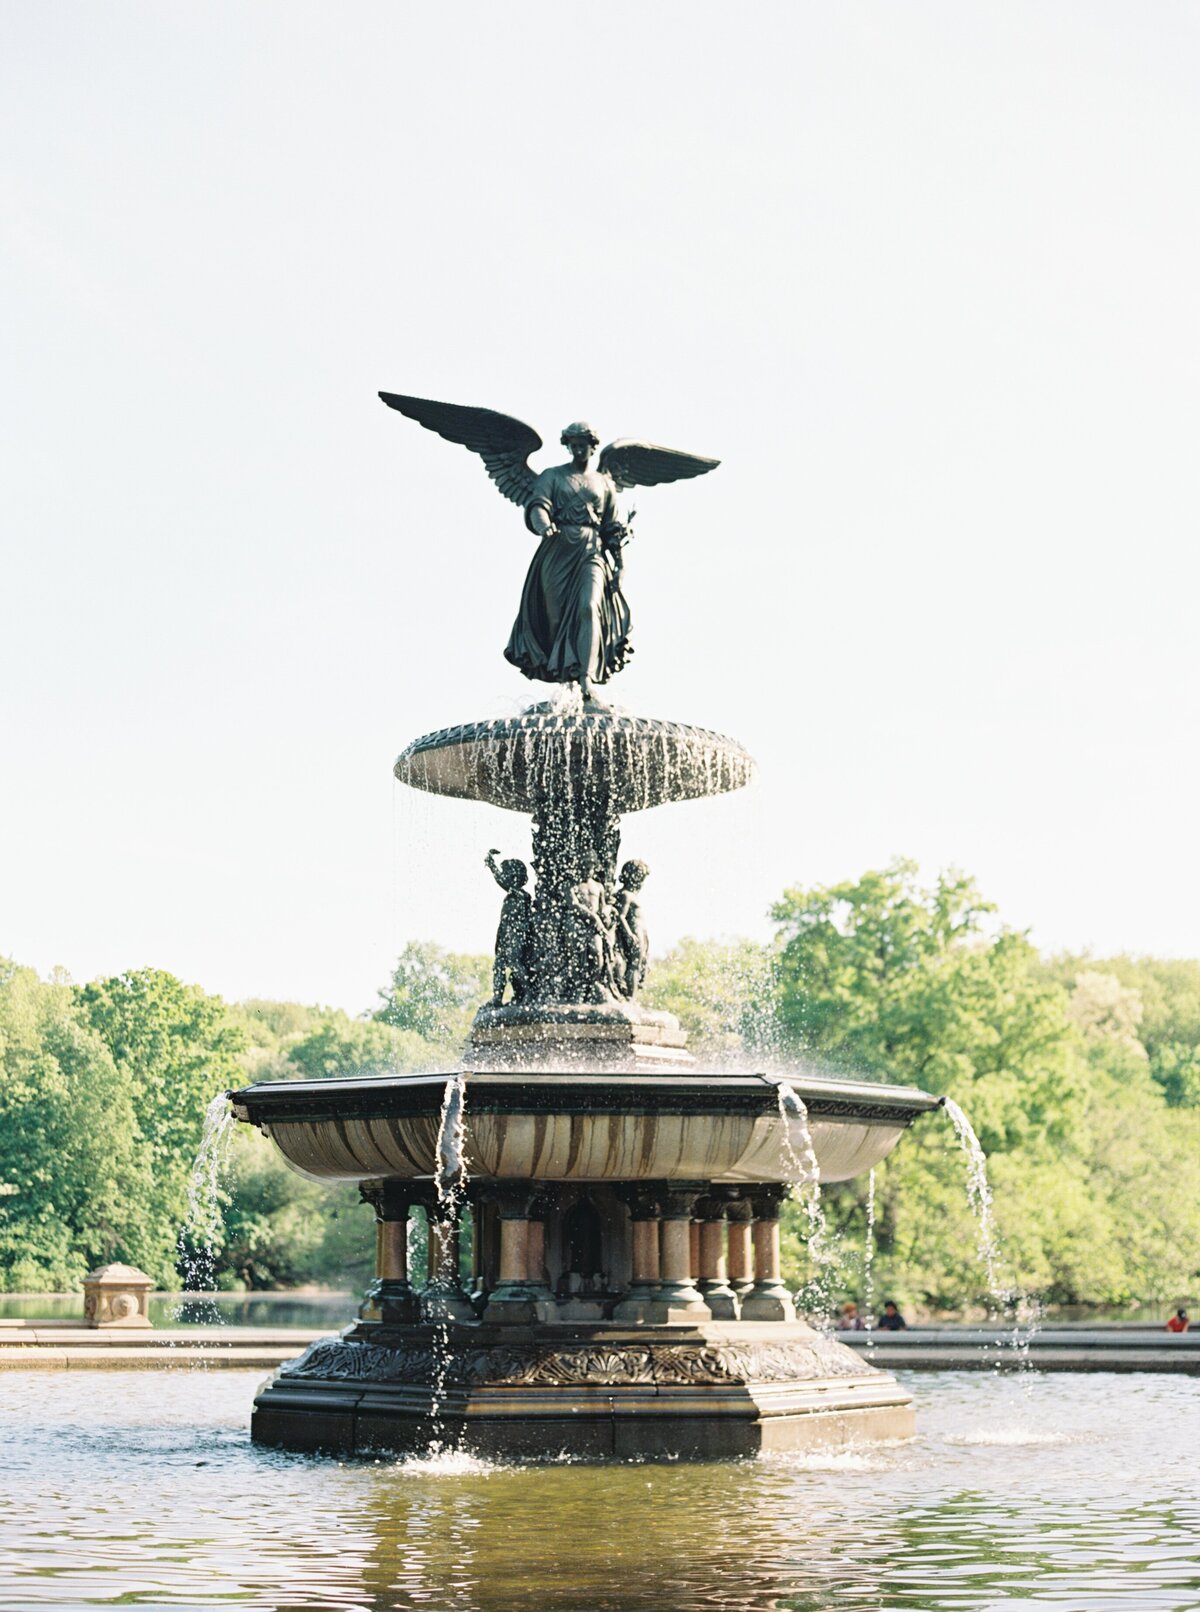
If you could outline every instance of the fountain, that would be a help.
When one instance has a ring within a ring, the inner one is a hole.
[[[616,515],[616,490],[703,474],[715,462],[637,442],[614,442],[589,469],[595,436],[582,424],[563,432],[573,463],[536,476],[525,461],[540,441],[530,428],[493,412],[382,394],[390,406],[476,453],[540,538],[507,654],[526,674],[570,689],[509,719],[445,728],[409,743],[394,766],[402,783],[437,794],[489,802],[532,819],[532,867],[489,851],[486,864],[504,891],[492,999],[480,1007],[458,1067],[444,1073],[255,1085],[231,1095],[237,1119],[260,1126],[296,1170],[319,1181],[355,1181],[377,1217],[377,1273],[354,1323],[282,1368],[256,1398],[252,1436],[264,1444],[350,1453],[455,1448],[519,1457],[718,1457],[912,1433],[911,1398],[892,1377],[800,1319],[780,1272],[780,1206],[794,1184],[842,1181],[871,1170],[936,1099],[912,1088],[698,1068],[677,1020],[638,1001],[648,948],[641,890],[649,869],[619,855],[623,814],[738,789],[750,780],[754,763],[736,741],[701,728],[628,714],[595,695],[630,653],[621,561],[630,526]],[[419,1287],[408,1265],[408,1221],[417,1209],[429,1216],[428,1268]],[[471,1215],[470,1275],[461,1271],[460,1232]]]

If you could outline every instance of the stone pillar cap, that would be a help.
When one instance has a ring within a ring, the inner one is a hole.
[[[142,1287],[153,1290],[155,1282],[145,1273],[131,1266],[119,1262],[115,1262],[101,1267],[90,1273],[84,1279],[85,1285],[118,1285],[124,1287]]]

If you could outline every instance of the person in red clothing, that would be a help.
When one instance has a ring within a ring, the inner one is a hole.
[[[1167,1330],[1173,1333],[1184,1333],[1189,1329],[1190,1319],[1185,1309],[1179,1308],[1166,1324]]]

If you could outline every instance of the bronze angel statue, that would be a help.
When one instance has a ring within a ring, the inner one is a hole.
[[[586,701],[623,666],[631,653],[629,608],[622,589],[623,550],[631,530],[617,512],[617,491],[695,477],[714,469],[720,461],[667,449],[635,439],[617,439],[601,451],[595,470],[590,465],[600,440],[588,424],[576,421],[563,431],[560,439],[570,452],[572,462],[536,472],[527,461],[544,443],[527,424],[490,410],[380,392],[383,402],[421,425],[479,455],[501,494],[524,508],[527,527],[541,539],[527,572],[519,610],[504,656],[529,678],[554,683],[577,682]]]

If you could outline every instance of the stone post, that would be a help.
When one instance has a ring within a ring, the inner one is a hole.
[[[726,1209],[727,1222],[728,1274],[730,1286],[740,1302],[754,1288],[754,1264],[751,1223],[753,1216],[753,1207],[748,1199],[738,1197],[729,1202]]]
[[[360,1188],[360,1197],[374,1208],[375,1216],[376,1246],[375,1278],[366,1293],[358,1312],[360,1320],[384,1324],[411,1324],[419,1319],[419,1301],[409,1281],[408,1260],[408,1223],[412,1197],[410,1188],[402,1181],[365,1182]]]
[[[753,1288],[742,1304],[742,1319],[747,1320],[776,1321],[792,1321],[796,1319],[793,1301],[781,1279],[780,1256],[780,1205],[786,1193],[784,1186],[771,1186],[754,1190],[751,1199],[754,1213],[753,1234],[756,1279]]]
[[[530,1271],[529,1249],[530,1235],[529,1209],[532,1193],[529,1187],[489,1188],[489,1197],[497,1208],[500,1231],[499,1271],[497,1285],[491,1292],[483,1316],[484,1322],[529,1325],[535,1318],[535,1306],[539,1297],[529,1279]]]
[[[700,1190],[673,1188],[662,1197],[661,1258],[661,1282],[654,1310],[654,1319],[670,1322],[710,1319],[710,1312],[694,1282],[691,1255],[692,1238],[691,1230],[694,1207]]]
[[[660,1225],[661,1211],[658,1197],[654,1191],[630,1187],[621,1194],[630,1209],[632,1270],[630,1288],[613,1312],[613,1319],[636,1324],[653,1319],[652,1309],[659,1296],[661,1271],[660,1246]]]
[[[92,1272],[83,1279],[85,1325],[95,1328],[142,1329],[153,1326],[148,1314],[148,1298],[154,1286],[153,1280],[139,1269],[120,1263],[111,1263]]]
[[[701,1199],[697,1206],[699,1237],[699,1290],[714,1319],[731,1320],[738,1318],[741,1310],[727,1277],[726,1248],[725,1201],[717,1195]]]

